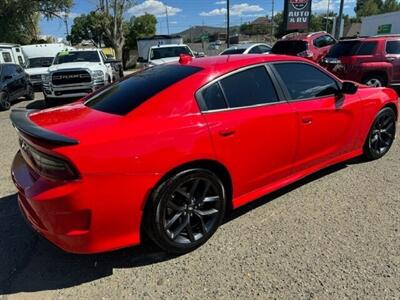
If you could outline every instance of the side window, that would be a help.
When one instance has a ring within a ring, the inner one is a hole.
[[[5,63],[9,63],[12,62],[11,54],[8,52],[2,52],[2,56]]]
[[[260,46],[256,46],[252,48],[249,52],[251,54],[260,54],[262,53],[259,47]]]
[[[314,46],[319,48],[324,46],[324,37],[322,36],[323,37],[319,37],[314,40]]]
[[[259,45],[261,46],[258,46],[260,51],[260,53],[265,53],[271,51],[271,48],[267,46],[263,45]]]
[[[220,81],[222,87],[229,107],[240,107],[277,102],[279,101],[278,97],[271,79],[267,72],[266,68],[263,66],[259,66],[236,73],[225,78]]]
[[[362,42],[360,46],[356,53],[356,55],[372,55],[375,51],[375,47],[376,49],[377,43],[375,42]]]
[[[201,96],[208,111],[209,110],[214,110],[227,108],[226,101],[225,103],[225,98],[218,82],[211,85],[206,88],[201,92]]]
[[[23,70],[20,66],[16,65],[15,68],[17,73],[22,73],[23,71]]]
[[[325,43],[328,47],[328,45],[332,45],[336,43],[335,38],[334,40],[331,36],[327,35],[323,37],[325,38]]]
[[[335,80],[323,72],[308,64],[302,63],[280,63],[278,64],[274,64],[274,67],[278,73],[287,88],[292,100],[310,99],[324,96],[333,95],[338,89],[338,85]]]
[[[400,41],[388,41],[386,45],[386,53],[389,54],[400,54]]]
[[[18,56],[18,60],[20,65],[24,65],[22,64],[24,63],[22,57],[20,56]]]

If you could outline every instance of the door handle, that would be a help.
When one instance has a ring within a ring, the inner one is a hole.
[[[302,117],[302,123],[306,125],[308,125],[312,124],[312,117]]]
[[[397,59],[394,57],[387,57],[387,59],[386,57],[387,61],[392,62]]]
[[[234,131],[236,130],[227,128],[225,129],[224,129],[220,131],[219,132],[220,136],[225,137],[227,137],[232,135],[236,132]]]

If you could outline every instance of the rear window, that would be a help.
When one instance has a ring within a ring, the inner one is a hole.
[[[243,52],[247,49],[240,48],[242,49],[228,49],[222,52],[221,55],[230,55],[239,54],[243,54]]]
[[[308,49],[307,42],[303,41],[277,41],[272,48],[271,52],[274,54],[296,55],[301,52],[305,51]]]
[[[377,44],[376,42],[369,42],[351,41],[347,41],[345,42],[340,42],[332,47],[328,53],[326,57],[335,58],[346,56],[359,55],[370,55],[374,53],[376,48]]]
[[[176,65],[162,65],[160,66],[156,66],[137,73],[129,77],[118,83],[114,84],[87,100],[85,105],[96,110],[108,113],[120,115],[126,115],[140,105],[158,93],[172,85],[193,74],[201,70],[199,67]]]

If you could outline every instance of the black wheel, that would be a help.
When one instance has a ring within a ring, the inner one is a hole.
[[[383,87],[387,85],[386,81],[382,76],[378,75],[372,75],[365,77],[362,82],[362,83],[371,87]]]
[[[9,99],[9,94],[7,92],[3,91],[4,92],[0,92],[0,110],[9,110],[11,106],[10,97]]]
[[[364,156],[369,160],[379,159],[385,155],[389,150],[393,143],[395,137],[396,129],[396,119],[395,112],[390,108],[383,108],[378,114],[371,128],[364,146]]]
[[[191,169],[179,173],[166,180],[156,188],[151,197],[150,202],[146,209],[143,228],[148,234],[151,240],[153,241],[164,250],[171,253],[185,253],[193,250],[206,242],[212,236],[219,226],[223,219],[226,205],[226,200],[224,187],[220,179],[213,173],[204,169]]]
[[[29,84],[28,86],[27,93],[25,96],[26,100],[34,100],[35,96],[34,94],[34,90],[33,86]]]

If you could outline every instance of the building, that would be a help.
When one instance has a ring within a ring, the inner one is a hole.
[[[362,22],[360,36],[372,36],[382,34],[400,34],[400,11],[394,12],[377,15],[370,16],[362,18]]]

